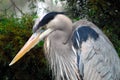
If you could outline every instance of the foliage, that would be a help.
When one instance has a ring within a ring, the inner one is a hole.
[[[120,57],[120,35],[119,37],[120,31],[120,21],[119,23],[120,19],[120,0],[101,0],[103,1],[99,0],[67,0],[68,2],[68,8],[67,6],[68,11],[74,20],[77,19],[77,20],[82,18],[86,18],[91,21],[97,25],[98,25],[99,28],[103,30],[103,31],[109,38],[112,42],[116,49]]]
[[[21,18],[22,19],[10,17],[11,18],[2,18],[0,21],[0,80],[45,80],[50,79],[49,70],[47,66],[47,63],[45,59],[43,54],[43,50],[41,46],[42,44],[43,46],[43,42],[39,43],[39,45],[38,45],[30,51],[20,60],[17,63],[10,67],[8,66],[11,61],[16,54],[19,50],[25,43],[31,35],[32,30],[33,20],[34,16],[26,15]]]

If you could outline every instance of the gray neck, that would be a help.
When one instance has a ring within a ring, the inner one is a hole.
[[[73,53],[71,48],[70,45],[69,47],[70,43],[64,44],[62,43],[67,39],[68,39],[67,35],[63,32],[59,31],[55,31],[55,32],[49,35],[46,39],[45,46],[46,56],[51,66],[52,71],[55,76],[55,80],[78,80],[79,78],[78,69],[76,63],[77,61],[76,54]]]

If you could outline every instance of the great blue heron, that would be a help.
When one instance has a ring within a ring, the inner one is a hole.
[[[47,58],[51,66],[52,71],[55,76],[55,80],[120,80],[120,60],[112,44],[109,40],[98,27],[97,27],[92,23],[86,20],[80,20],[76,22],[73,24],[71,20],[61,12],[51,12],[47,14],[34,25],[33,30],[33,34],[31,37],[24,46],[15,57],[10,64],[11,65],[15,63],[17,61],[27,52],[32,48],[40,41],[44,39],[45,39],[45,43],[44,45],[46,58]],[[43,32],[41,32],[42,27],[46,25],[46,30]]]

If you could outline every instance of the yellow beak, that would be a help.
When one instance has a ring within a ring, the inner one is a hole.
[[[53,31],[52,29],[48,29],[45,31],[40,35],[40,32],[37,31],[36,33],[32,34],[32,35],[23,47],[14,58],[9,65],[10,66],[14,64],[16,62],[22,57],[31,49],[39,42]]]

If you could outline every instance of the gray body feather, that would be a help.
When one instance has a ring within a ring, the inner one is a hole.
[[[98,39],[96,40],[95,40],[90,37],[86,41],[81,44],[81,48],[80,45],[78,50],[77,48],[78,53],[82,55],[80,56],[82,61],[82,63],[84,67],[83,73],[81,74],[84,74],[83,79],[84,80],[120,80],[120,60],[112,44],[107,37],[103,34],[101,30],[97,28],[94,24],[85,20],[83,20],[76,22],[74,25],[74,27],[83,26],[88,26],[95,30],[99,35]],[[81,66],[80,64],[79,66]]]

